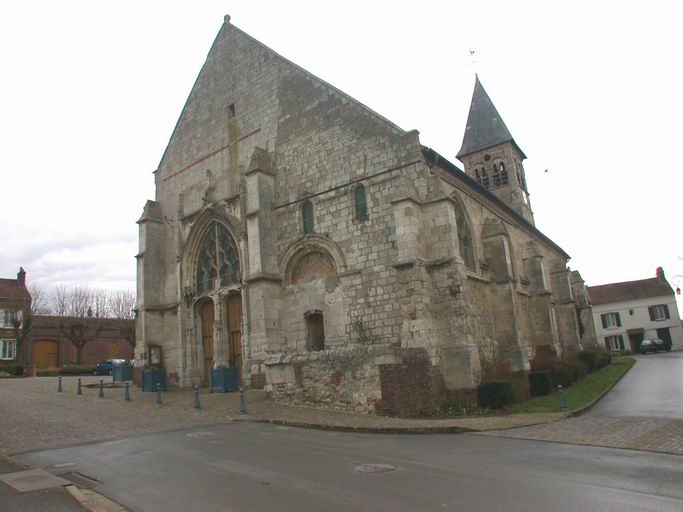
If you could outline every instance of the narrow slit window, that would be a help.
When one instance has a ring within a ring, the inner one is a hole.
[[[313,205],[310,200],[306,199],[303,203],[302,208],[303,230],[304,234],[312,234],[314,231],[314,216]]]
[[[364,220],[368,218],[367,205],[367,200],[366,193],[364,185],[358,184],[355,190],[355,198],[356,220]]]

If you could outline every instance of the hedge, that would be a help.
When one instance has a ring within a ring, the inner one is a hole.
[[[579,360],[585,364],[588,373],[591,373],[598,369],[598,354],[593,351],[580,351],[577,355]]]
[[[23,374],[23,367],[20,365],[10,365],[8,366],[4,366],[0,367],[0,371],[2,371],[10,375],[15,376],[22,376]]]
[[[552,374],[548,371],[537,371],[529,373],[528,377],[531,396],[541,396],[549,394],[553,387],[552,380]]]
[[[482,407],[487,407],[491,409],[498,409],[513,402],[514,399],[513,386],[512,382],[508,380],[494,380],[492,381],[484,382],[479,385],[477,390],[479,403]]]
[[[92,374],[95,370],[95,365],[89,365],[67,364],[62,367],[58,372],[62,375],[73,375]]]

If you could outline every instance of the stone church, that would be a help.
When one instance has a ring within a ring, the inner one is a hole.
[[[592,316],[581,276],[567,267],[568,254],[535,227],[523,165],[524,156],[477,78],[463,144],[457,156],[464,170],[421,143],[417,131],[406,131],[319,78],[287,60],[233,25],[227,15],[181,114],[155,175],[156,199],[146,203],[139,224],[137,331],[136,365],[157,362],[165,367],[169,381],[181,386],[206,385],[211,367],[234,366],[244,387],[264,388],[272,399],[366,413],[413,414],[448,400],[470,396],[480,380],[483,351],[493,348],[517,372],[528,372],[530,359],[540,352],[557,355],[595,344]]]

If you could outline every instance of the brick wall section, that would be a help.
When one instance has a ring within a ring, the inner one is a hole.
[[[440,374],[432,365],[425,350],[410,350],[405,353],[401,364],[388,364],[380,365],[380,380],[382,399],[378,408],[380,413],[395,416],[410,417],[425,413],[433,412],[445,403],[446,398],[445,391]]]

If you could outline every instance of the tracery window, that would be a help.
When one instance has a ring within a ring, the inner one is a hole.
[[[201,245],[197,266],[197,292],[200,294],[238,281],[238,275],[240,271],[240,265],[238,253],[234,240],[226,228],[218,222],[213,222],[210,226]]]
[[[457,233],[460,252],[466,266],[469,270],[476,271],[475,257],[472,237],[471,232],[461,205],[458,201],[455,201],[455,211],[457,227]]]

